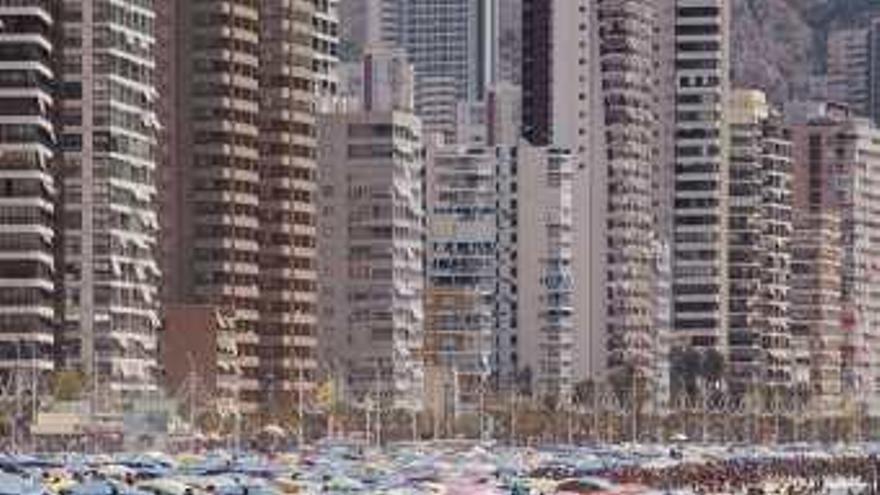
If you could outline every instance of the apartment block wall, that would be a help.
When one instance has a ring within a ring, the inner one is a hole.
[[[345,376],[345,400],[353,404],[369,401],[395,407],[421,407],[423,398],[424,280],[424,210],[422,177],[425,157],[419,119],[410,113],[376,111],[332,114],[321,116],[319,141],[322,152],[319,169],[321,189],[318,247],[321,253],[319,273],[320,341],[324,357]]]
[[[57,84],[57,74],[53,62],[58,52],[53,35],[57,26],[57,11],[49,3],[34,0],[29,2],[0,3],[0,21],[4,27],[0,48],[4,56],[0,77],[3,92],[0,98],[0,186],[0,384],[9,384],[24,377],[37,377],[37,382],[26,387],[38,392],[42,376],[54,369],[54,339],[58,324],[57,299],[61,268],[56,263],[56,252],[61,240],[55,229],[58,218],[60,193],[53,161],[59,136],[53,119],[58,103],[52,88]]]

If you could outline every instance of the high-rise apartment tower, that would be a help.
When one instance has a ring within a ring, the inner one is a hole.
[[[54,336],[57,326],[56,302],[58,274],[55,257],[59,237],[55,229],[59,195],[52,161],[57,141],[53,115],[57,100],[51,89],[57,83],[53,61],[56,51],[52,34],[56,26],[55,9],[48,1],[0,2],[0,23],[3,27],[0,43],[0,89],[0,230],[0,384],[7,385],[8,381],[43,375],[54,367]]]
[[[722,0],[677,0],[674,21],[674,55],[675,85],[673,263],[673,327],[677,345],[716,349],[725,353],[727,336],[727,245],[728,163],[726,117],[729,80],[730,3]]]

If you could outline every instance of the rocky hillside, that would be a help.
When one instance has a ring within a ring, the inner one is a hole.
[[[766,90],[774,101],[783,102],[791,98],[805,97],[807,93],[809,75],[823,72],[825,52],[824,44],[828,32],[832,29],[863,24],[867,21],[872,11],[880,10],[880,0],[733,0],[733,32],[732,61],[734,82],[738,85],[757,87]]]

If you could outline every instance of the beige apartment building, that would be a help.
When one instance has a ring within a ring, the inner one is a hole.
[[[819,410],[835,411],[840,407],[842,395],[842,362],[845,337],[841,327],[842,249],[841,227],[838,215],[833,212],[820,212],[800,211],[795,215],[792,245],[792,259],[790,293],[791,309],[791,339],[795,373],[799,380],[805,376],[809,382],[814,406]]]
[[[659,154],[658,91],[656,65],[658,58],[656,31],[658,27],[657,9],[654,0],[634,1],[619,0],[600,2],[597,13],[599,34],[598,82],[602,102],[603,150],[590,153],[595,167],[604,164],[607,170],[603,192],[607,199],[604,212],[605,237],[590,247],[601,252],[600,243],[606,251],[598,278],[606,297],[604,308],[604,328],[593,330],[603,332],[607,354],[604,367],[612,371],[627,368],[646,377],[652,374],[656,340],[654,296],[656,229],[654,222],[654,173]]]
[[[730,132],[730,163],[728,227],[728,354],[727,358],[728,384],[735,393],[744,393],[758,383],[787,387],[796,381],[790,321],[790,301],[789,292],[791,261],[792,222],[791,163],[792,147],[789,131],[784,125],[780,114],[771,107],[762,91],[737,89],[732,91],[729,116]]]
[[[830,104],[807,104],[793,106],[790,115],[794,148],[794,210],[807,215],[809,222],[822,214],[837,217],[840,227],[841,247],[840,299],[842,346],[840,350],[841,389],[843,394],[861,398],[861,404],[871,412],[876,411],[880,384],[880,369],[877,358],[880,353],[880,245],[877,241],[880,237],[880,131],[866,118],[854,117],[846,107],[840,108]]]

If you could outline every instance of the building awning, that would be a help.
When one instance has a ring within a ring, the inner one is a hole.
[[[84,433],[86,421],[81,415],[72,413],[60,413],[42,412],[38,414],[36,423],[31,426],[31,433],[34,435],[46,436],[57,435],[74,435]]]

